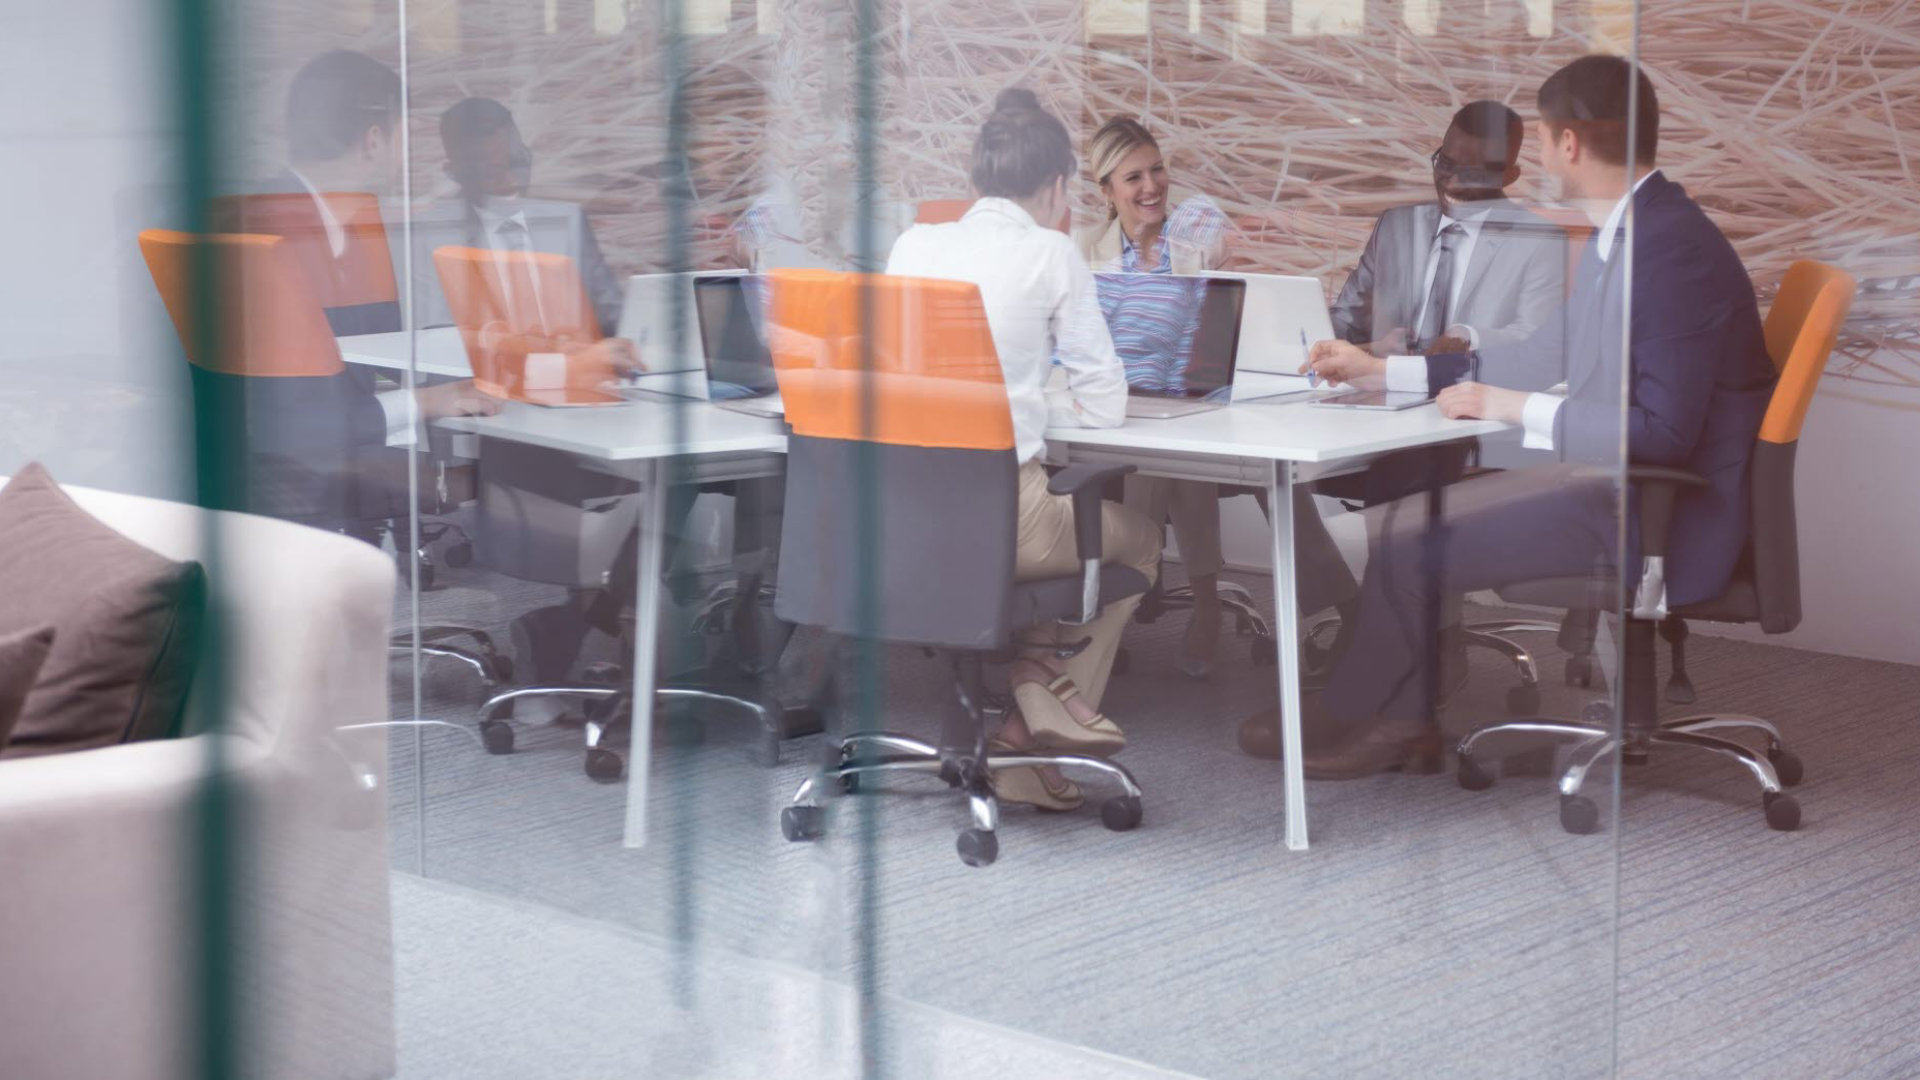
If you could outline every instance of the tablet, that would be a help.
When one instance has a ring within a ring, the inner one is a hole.
[[[1387,411],[1397,411],[1419,406],[1434,400],[1430,395],[1412,391],[1352,390],[1316,399],[1309,403],[1314,406]]]

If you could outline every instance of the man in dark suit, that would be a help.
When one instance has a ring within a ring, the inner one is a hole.
[[[1377,221],[1359,262],[1330,310],[1335,336],[1379,354],[1442,351],[1447,340],[1472,350],[1525,340],[1558,313],[1564,301],[1565,247],[1563,231],[1504,197],[1504,190],[1518,180],[1524,127],[1519,116],[1499,101],[1475,101],[1458,110],[1431,159],[1436,200],[1389,210]]]
[[[402,330],[399,299],[376,198],[397,176],[401,86],[396,73],[362,54],[337,50],[317,57],[294,75],[285,104],[289,167],[250,193],[218,199],[211,218],[220,232],[274,235],[284,238],[338,337]],[[408,454],[390,448],[413,446],[421,422],[442,416],[492,413],[498,405],[472,389],[470,380],[382,391],[372,368],[348,364],[333,376],[265,377],[197,376],[208,406],[244,410],[251,477],[246,508],[374,538],[367,521],[402,514]]]
[[[1571,199],[1591,206],[1601,227],[1583,252],[1567,313],[1523,343],[1448,355],[1378,358],[1348,343],[1324,343],[1313,350],[1312,367],[1330,381],[1430,390],[1450,417],[1497,419],[1524,427],[1530,445],[1556,451],[1560,463],[1473,479],[1449,489],[1437,585],[1444,591],[1467,591],[1606,569],[1637,588],[1636,608],[1657,610],[1710,598],[1724,589],[1747,538],[1747,465],[1774,380],[1750,279],[1729,243],[1695,202],[1655,168],[1659,106],[1650,80],[1624,59],[1590,55],[1563,68],[1543,83],[1538,96],[1543,165]],[[1325,691],[1308,708],[1307,776],[1338,780],[1437,759],[1440,739],[1425,704],[1430,576],[1425,507],[1390,505],[1376,534],[1351,647],[1338,659]],[[1706,479],[1705,488],[1682,490],[1663,567],[1641,567],[1635,543],[1618,552],[1622,431],[1629,463],[1680,467]],[[1563,359],[1567,396],[1545,393]],[[1623,357],[1628,364],[1626,401],[1621,400]]]

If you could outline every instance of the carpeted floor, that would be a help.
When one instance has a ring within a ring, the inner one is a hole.
[[[1183,615],[1129,630],[1134,670],[1116,681],[1108,702],[1132,740],[1122,759],[1147,789],[1146,823],[1129,835],[1102,829],[1096,802],[1067,816],[1009,810],[995,867],[970,870],[952,852],[965,807],[936,782],[899,783],[905,794],[838,802],[827,841],[797,846],[781,839],[776,812],[818,754],[818,738],[790,741],[776,770],[751,762],[745,719],[708,715],[698,745],[663,745],[655,758],[652,843],[636,851],[619,845],[625,790],[584,777],[577,728],[521,723],[518,752],[496,758],[447,733],[395,737],[392,820],[396,868],[626,933],[689,944],[689,955],[848,979],[864,955],[884,999],[1203,1077],[1773,1077],[1920,1075],[1920,852],[1913,793],[1920,778],[1920,670],[1696,636],[1689,657],[1703,707],[1772,716],[1807,764],[1802,831],[1780,835],[1765,828],[1751,783],[1719,760],[1663,757],[1625,774],[1617,829],[1582,838],[1562,832],[1548,780],[1516,777],[1474,794],[1443,775],[1309,785],[1314,850],[1299,855],[1281,847],[1279,767],[1238,753],[1233,725],[1272,700],[1272,677],[1230,639],[1214,679],[1196,684],[1173,669]],[[402,968],[402,999],[458,994],[521,947],[396,910],[401,949],[436,961]],[[467,571],[422,599],[428,616],[500,627],[511,613],[548,599],[540,590]],[[886,666],[894,728],[931,733],[947,693],[942,665],[902,650]],[[569,974],[545,964],[496,1000],[567,998],[617,1026],[630,1008],[592,967]],[[1478,654],[1468,688],[1447,715],[1455,729],[1501,714],[1511,668]],[[469,718],[476,690],[458,668],[430,668],[422,688],[428,715]],[[1560,658],[1543,634],[1537,645],[1549,683],[1546,711],[1577,715],[1584,698],[1557,684]],[[941,1076],[1079,1076],[1042,1057]],[[473,1075],[457,1059],[408,1054],[408,1078]],[[738,1014],[701,1031],[722,1042],[764,1019]],[[719,1065],[655,1073],[636,1063],[632,1075],[732,1075]],[[932,1076],[901,1050],[887,1075]],[[882,1006],[882,1024],[914,1025],[911,1008]],[[599,1075],[551,1056],[554,1076]],[[411,700],[404,665],[395,665],[396,703]]]

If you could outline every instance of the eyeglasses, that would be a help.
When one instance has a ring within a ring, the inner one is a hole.
[[[1503,174],[1505,167],[1504,163],[1496,165],[1460,163],[1449,156],[1442,150],[1436,150],[1430,156],[1430,161],[1434,174],[1438,177],[1447,178],[1459,176],[1471,179],[1490,179],[1498,186],[1498,178]]]

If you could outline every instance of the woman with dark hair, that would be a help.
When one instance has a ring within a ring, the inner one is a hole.
[[[1073,574],[1078,569],[1071,500],[1048,492],[1041,458],[1047,426],[1114,427],[1124,422],[1127,383],[1097,301],[1091,274],[1069,236],[1039,223],[1060,220],[1068,207],[1067,184],[1078,168],[1066,128],[1025,89],[1001,92],[974,145],[970,178],[977,199],[960,221],[912,227],[895,242],[886,271],[892,274],[964,281],[978,286],[1008,393],[1020,470],[1015,571],[1024,579]],[[1110,755],[1124,746],[1124,734],[1099,708],[1122,631],[1138,602],[1135,597],[1109,606],[1087,627],[1039,627],[1012,673],[1015,709],[995,737],[995,745],[1012,749],[1042,748],[1074,753]],[[1106,562],[1132,566],[1154,579],[1161,545],[1158,530],[1138,513],[1111,501],[1102,505],[1103,551]],[[1082,800],[1080,789],[1053,767],[1003,770],[994,779],[1000,798],[1056,810],[1073,809]],[[1083,639],[1090,644],[1064,663],[1053,658],[1055,641]],[[1065,370],[1066,390],[1049,394],[1046,385],[1055,358]]]

